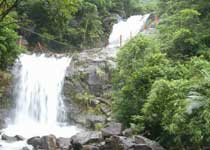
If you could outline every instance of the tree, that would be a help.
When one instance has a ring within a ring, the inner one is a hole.
[[[20,3],[22,0],[0,0],[0,21],[4,21],[3,20],[14,8],[18,8],[17,7]]]
[[[16,24],[10,24],[11,22],[15,22],[15,19],[11,16],[13,15],[7,15],[1,23],[0,21],[0,26],[2,26],[0,29],[0,69],[6,69],[8,66],[9,64],[10,66],[21,52],[23,50],[19,48],[17,44],[18,38],[18,36],[16,32],[17,26]],[[4,25],[7,24],[6,26]]]

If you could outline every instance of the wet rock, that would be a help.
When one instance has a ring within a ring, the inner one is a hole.
[[[22,141],[26,139],[24,137],[20,135],[16,135],[15,137],[17,140],[18,141]]]
[[[120,123],[109,123],[106,128],[103,128],[102,131],[102,136],[105,137],[109,137],[115,135],[121,135],[122,133],[122,124]]]
[[[3,140],[8,142],[12,142],[19,141],[14,137],[5,135],[4,133],[1,138]]]
[[[56,137],[53,135],[49,135],[47,136],[40,137],[36,136],[38,137],[33,137],[27,140],[27,142],[28,144],[33,146],[34,148],[34,149],[38,150],[37,149],[54,150],[56,150],[57,145],[56,144]]]
[[[43,136],[41,139],[41,148],[48,150],[56,150],[57,145],[56,144],[56,137],[53,135],[49,135],[47,136]]]
[[[27,144],[32,145],[35,149],[43,147],[42,146],[42,142],[40,137],[38,135],[37,137],[33,137],[27,140]]]
[[[87,131],[85,132],[79,133],[74,136],[71,138],[71,142],[73,149],[78,150],[80,150],[82,147],[82,145],[86,145],[92,143],[98,143],[102,141],[102,136],[101,132],[93,131]]]
[[[41,139],[39,136],[35,136],[37,137],[33,137],[27,140],[27,144],[32,145],[35,149],[40,148],[42,144]]]
[[[27,147],[23,147],[22,150],[31,150]]]
[[[58,138],[57,141],[57,148],[58,146],[60,150],[69,150],[71,147],[71,142],[70,144],[71,140],[70,138]]]

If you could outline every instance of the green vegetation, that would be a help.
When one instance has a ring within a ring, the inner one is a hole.
[[[80,49],[96,47],[100,47],[105,44],[111,31],[113,23],[115,23],[117,19],[116,15],[118,14],[124,17],[134,14],[140,13],[144,10],[136,8],[141,6],[139,2],[138,4],[138,0],[72,0],[68,0],[64,1],[56,0],[28,0],[21,3],[17,10],[18,14],[18,18],[22,21],[21,26],[21,31],[29,42],[33,45],[37,44],[39,42],[46,47],[58,50],[75,48]],[[32,33],[28,31],[36,32],[37,34]]]
[[[195,1],[162,0],[158,3],[161,20],[157,28],[159,32],[158,35],[145,36],[138,36],[123,47],[118,54],[118,66],[114,78],[114,94],[113,109],[115,117],[126,125],[134,129],[137,133],[141,133],[150,138],[159,142],[168,149],[177,150],[191,149],[195,150],[204,149],[208,149],[210,140],[209,136],[210,132],[209,128],[210,124],[209,120],[210,110],[210,69],[209,57],[210,51],[209,38],[210,32],[208,19],[210,15],[210,4],[207,0]]]

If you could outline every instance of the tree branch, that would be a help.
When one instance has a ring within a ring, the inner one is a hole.
[[[15,2],[8,8],[0,14],[0,21],[4,21],[3,20],[12,10],[13,9],[19,5],[19,3],[23,0],[15,0]],[[3,0],[1,4],[4,4],[2,3],[7,1],[5,0]]]

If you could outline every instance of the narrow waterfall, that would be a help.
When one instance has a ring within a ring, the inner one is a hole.
[[[21,135],[27,138],[34,136],[43,135],[53,134],[57,136],[64,137],[70,137],[79,131],[75,126],[65,126],[60,124],[65,122],[65,107],[62,96],[62,91],[66,70],[72,58],[66,57],[46,56],[45,54],[39,55],[34,54],[32,55],[22,54],[19,58],[14,67],[13,73],[15,78],[14,99],[16,101],[16,105],[12,119],[13,120],[3,132],[6,132],[7,135]]]
[[[109,42],[109,46],[107,47],[112,48],[119,47],[120,45],[120,39],[121,37],[122,46],[127,41],[138,34],[144,27],[145,24],[150,15],[151,14],[148,14],[144,15],[137,15],[129,17],[127,20],[121,20],[113,26],[113,29],[111,35],[110,33]]]

